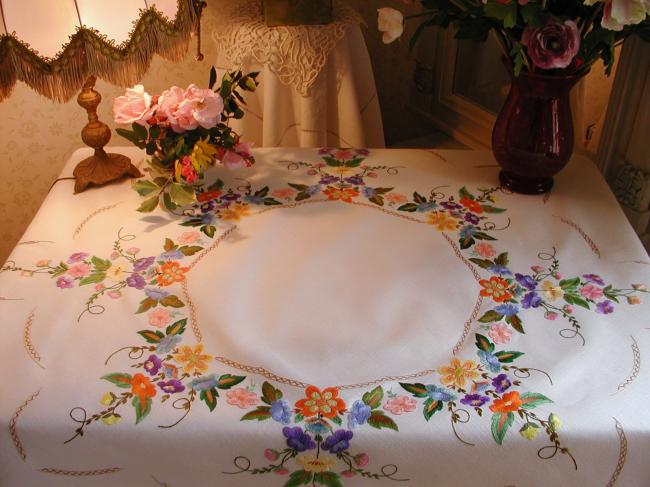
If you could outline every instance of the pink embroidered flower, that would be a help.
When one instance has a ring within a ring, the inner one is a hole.
[[[200,238],[200,234],[198,231],[194,230],[192,231],[187,231],[182,233],[177,239],[179,243],[185,245],[193,243]]]
[[[83,262],[79,262],[72,265],[68,269],[67,273],[74,278],[82,278],[90,274],[91,269],[90,265]]]
[[[531,271],[532,269],[534,273],[542,273],[540,272],[544,271],[544,267],[537,265],[533,265],[535,266],[531,266]]]
[[[375,172],[369,172],[367,175],[367,177],[374,178],[378,177],[378,174]]]
[[[550,311],[546,311],[544,315],[544,316],[547,320],[551,320],[551,321],[555,320],[558,316],[559,315],[555,312]]]
[[[273,462],[278,459],[280,455],[278,451],[274,449],[273,449],[268,448],[264,450],[264,456],[268,461]]]
[[[503,323],[494,323],[490,328],[488,335],[496,344],[505,344],[509,342],[512,336],[512,332],[510,328],[507,324]]]
[[[474,250],[482,257],[488,259],[496,256],[496,251],[492,245],[484,242],[480,242],[474,246]]]
[[[354,158],[355,157],[355,153],[351,151],[347,150],[341,150],[334,152],[333,157],[338,160],[349,160]]]
[[[135,255],[140,252],[140,249],[136,247],[132,247],[128,249],[127,248],[126,253],[127,253],[131,255]]]
[[[76,252],[78,253],[73,253],[68,259],[67,263],[71,264],[82,261],[87,258],[90,254],[83,252]]]
[[[563,312],[567,314],[572,314],[574,309],[572,305],[566,304],[562,307]]]
[[[166,309],[162,308],[157,308],[150,312],[148,316],[148,320],[149,324],[158,328],[162,328],[168,324],[171,320],[171,316],[170,312]]]
[[[62,289],[71,288],[75,287],[74,286],[74,282],[70,277],[66,276],[60,276],[56,281],[57,288],[58,287]]]
[[[227,391],[227,400],[228,404],[236,406],[242,409],[245,409],[253,406],[258,403],[258,397],[255,393],[251,392],[244,388],[241,387]]]
[[[120,291],[110,291],[106,294],[112,299],[117,299],[121,298],[122,294]]]
[[[592,284],[587,284],[580,288],[580,293],[584,298],[593,300],[595,301],[599,299],[604,295],[602,289]]]
[[[390,193],[385,196],[385,200],[392,203],[396,204],[400,204],[404,203],[408,201],[408,199],[405,195],[397,193]]]
[[[369,456],[365,453],[361,453],[354,456],[354,460],[357,465],[361,468],[365,467],[369,462]]]
[[[100,292],[106,287],[103,284],[99,283],[95,285],[95,291]]]
[[[295,192],[295,190],[291,188],[283,188],[279,189],[276,189],[271,192],[271,196],[275,198],[289,200],[294,196]]]
[[[125,124],[129,125],[133,123],[137,123],[141,125],[145,125],[147,120],[151,118],[158,107],[153,102],[151,95],[145,92],[143,85],[137,85],[132,88],[127,89],[126,94],[115,99],[113,105],[114,119],[117,124]]]
[[[405,413],[411,412],[415,410],[417,406],[417,401],[413,398],[407,396],[399,395],[389,399],[384,405],[383,408],[393,414],[398,415]]]

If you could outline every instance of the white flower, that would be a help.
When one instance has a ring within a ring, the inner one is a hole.
[[[650,12],[650,0],[584,0],[585,5],[594,5],[595,3],[604,1],[605,5],[603,11],[602,26],[610,30],[618,31],[622,30],[624,26],[629,25],[637,24],[643,21]]]
[[[402,13],[394,8],[385,7],[378,9],[378,30],[383,33],[382,41],[386,44],[392,43],[402,35],[404,28],[404,18]]]

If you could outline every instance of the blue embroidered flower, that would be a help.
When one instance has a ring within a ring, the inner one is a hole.
[[[328,436],[322,444],[323,449],[332,453],[338,453],[346,450],[350,447],[350,443],[349,443],[353,436],[353,432],[352,431],[340,429],[335,432],[330,436]]]
[[[449,210],[454,210],[462,208],[463,207],[459,204],[451,201],[446,201],[441,203],[441,206]]]
[[[264,197],[258,196],[247,196],[243,199],[248,202],[252,204],[259,205],[263,205],[264,203]]]
[[[161,300],[168,296],[170,294],[166,291],[153,288],[148,288],[146,289],[145,290],[145,294],[150,298],[154,300]]]
[[[145,280],[140,274],[134,273],[129,276],[126,280],[127,286],[140,290],[144,289],[146,285],[146,281]]]
[[[480,220],[478,216],[470,212],[466,212],[464,216],[464,220],[472,224],[478,224]]]
[[[474,236],[477,233],[478,229],[473,225],[466,225],[461,228],[461,229],[459,233],[460,237],[463,238],[470,238]]]
[[[193,380],[188,385],[193,389],[198,392],[211,389],[211,388],[216,387],[219,381],[218,377],[214,374],[209,374],[211,375],[199,377]]]
[[[291,406],[287,401],[283,399],[279,399],[271,403],[270,412],[272,419],[280,423],[285,424],[289,424],[291,418],[292,410]]]
[[[365,184],[362,178],[358,175],[347,177],[343,179],[350,184],[360,186]]]
[[[310,419],[306,420],[307,424],[306,428],[311,434],[323,436],[328,433],[332,431],[332,428],[326,420],[312,418],[308,418]]]
[[[524,297],[521,302],[522,307],[525,309],[531,308],[535,308],[539,307],[542,301],[541,297],[534,292],[528,292]]]
[[[439,401],[446,402],[451,401],[456,399],[456,396],[450,391],[444,388],[439,387],[434,385],[426,385],[427,394],[431,399]]]
[[[488,270],[493,273],[501,276],[512,275],[511,271],[505,266],[496,264],[489,267]]]
[[[424,202],[426,203],[421,203],[417,205],[417,208],[416,208],[418,212],[424,212],[429,211],[434,209],[438,206],[437,203],[433,202]]]
[[[508,317],[509,317],[513,316],[517,314],[519,310],[518,306],[514,305],[515,304],[506,303],[495,307],[495,311],[501,315]]]
[[[202,213],[207,213],[211,212],[216,208],[216,204],[215,201],[209,201],[202,203],[199,207]]]
[[[168,251],[161,254],[159,258],[162,260],[180,260],[184,257],[183,253],[178,250],[171,250],[173,251]]]
[[[141,272],[145,270],[151,266],[154,262],[155,261],[155,257],[148,257],[144,258],[140,258],[135,261],[133,267],[133,271],[136,272]]]
[[[289,427],[287,426],[282,429],[283,434],[287,440],[286,442],[289,447],[299,452],[301,452],[316,448],[316,444],[310,436],[302,430],[302,428],[298,426],[294,427]]]
[[[362,191],[364,196],[365,197],[369,199],[374,197],[376,196],[376,192],[374,188],[368,187],[364,187]]]
[[[201,216],[201,222],[203,225],[207,225],[212,224],[212,223],[214,219],[214,215],[211,213],[207,213]]]
[[[501,371],[501,365],[497,357],[491,353],[480,349],[477,353],[482,363],[490,372],[495,373]]]
[[[537,287],[537,283],[534,278],[528,275],[523,275],[519,273],[516,273],[515,276],[516,281],[523,287],[530,291],[534,291]]]
[[[305,189],[305,192],[311,196],[313,196],[321,191],[321,185],[317,184],[318,185],[309,186],[309,187]]]
[[[352,429],[356,426],[365,424],[371,414],[371,408],[366,404],[362,401],[358,400],[353,403],[353,404],[349,413],[348,420],[348,427]]]
[[[159,354],[164,354],[168,353],[174,349],[178,343],[180,343],[182,340],[181,336],[177,335],[167,335],[159,341],[155,351]]]

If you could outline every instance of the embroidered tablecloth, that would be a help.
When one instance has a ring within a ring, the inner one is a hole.
[[[649,298],[650,260],[593,164],[577,156],[559,177],[550,196],[511,195],[496,186],[498,168],[488,152],[409,150],[258,149],[255,167],[229,172],[217,168],[197,205],[172,215],[160,211],[146,216],[135,211],[141,200],[126,181],[72,196],[72,181],[59,180],[0,274],[0,312],[1,400],[0,485],[9,487],[50,486],[368,486],[372,485],[455,486],[648,486],[650,437],[649,377],[643,353],[650,348]],[[65,168],[64,177],[87,152],[80,149]],[[122,149],[136,161],[143,159],[138,149]]]

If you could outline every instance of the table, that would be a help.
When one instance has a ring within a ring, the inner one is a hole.
[[[650,412],[647,405],[650,380],[643,356],[650,347],[647,284],[650,280],[650,261],[592,162],[576,156],[559,176],[550,197],[506,194],[495,186],[498,170],[490,153],[469,151],[292,149],[258,149],[254,168],[215,173],[224,183],[201,197],[201,206],[182,215],[135,213],[140,197],[122,182],[72,196],[72,181],[58,181],[0,274],[0,352],[2,367],[0,486],[74,485],[94,486],[407,485],[488,486],[643,486],[649,478]],[[64,177],[88,151],[78,150],[63,170]],[[138,149],[119,149],[136,162],[143,158]]]
[[[360,26],[363,20],[352,8],[341,2],[334,2],[334,23],[322,25],[267,27],[262,18],[259,0],[244,0],[236,2],[223,2],[219,6],[220,13],[212,36],[218,52],[216,62],[219,78],[226,72],[235,69],[260,72],[258,92],[245,94],[247,117],[232,122],[233,127],[259,146],[270,147],[318,147],[328,145],[355,147],[383,147],[385,143],[381,115],[370,58]]]

